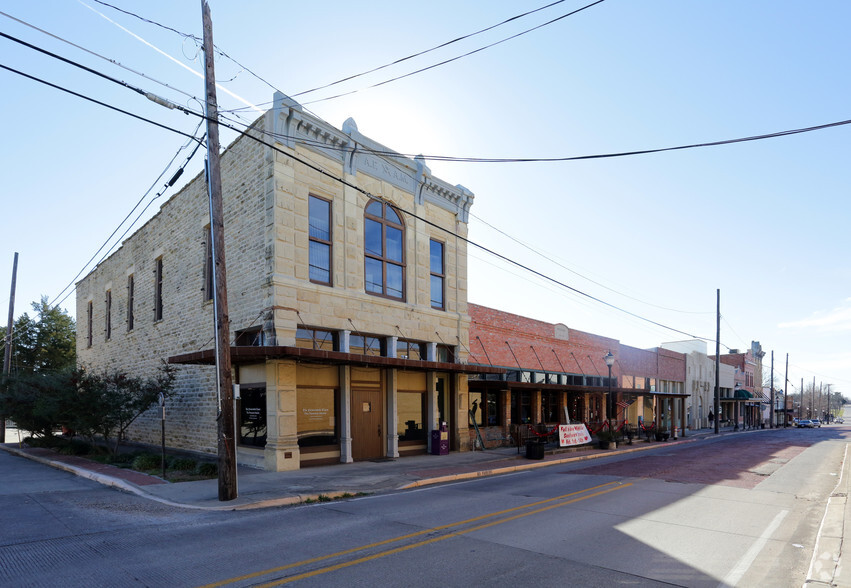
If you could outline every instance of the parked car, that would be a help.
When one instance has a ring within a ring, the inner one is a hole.
[[[841,418],[837,418],[833,421],[837,424],[844,424],[844,420]]]
[[[814,428],[815,426],[812,422],[811,420],[805,419],[801,419],[797,421],[797,427],[800,428]]]
[[[813,428],[814,427],[820,427],[821,425],[821,423],[819,419],[813,419],[811,420]]]

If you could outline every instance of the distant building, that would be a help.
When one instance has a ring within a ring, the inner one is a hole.
[[[671,432],[683,429],[685,421],[685,356],[677,352],[658,348],[646,350],[624,345],[614,339],[482,306],[470,304],[470,363],[505,369],[505,375],[475,375],[468,380],[471,414],[487,446],[507,442],[534,425],[542,424],[548,429],[569,419],[573,422],[586,422],[593,433],[611,419],[617,427],[655,424],[658,429]],[[604,356],[611,351],[613,356],[612,377],[610,382]],[[611,405],[606,402],[610,384],[613,397]]]

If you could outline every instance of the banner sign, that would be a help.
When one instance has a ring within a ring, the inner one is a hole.
[[[584,424],[575,424],[571,425],[559,425],[559,445],[562,447],[585,444],[591,442],[591,436]]]

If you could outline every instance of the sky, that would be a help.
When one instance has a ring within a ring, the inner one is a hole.
[[[321,90],[304,92],[388,64],[546,6],[547,1],[391,2],[211,0],[219,109],[238,125],[257,118],[277,88],[338,129],[351,116],[363,134],[403,154],[468,158],[535,159],[614,154],[718,142],[849,121],[851,4],[845,0],[601,1],[575,13],[595,0],[567,0],[413,58]],[[851,217],[850,124],[754,141],[624,156],[548,162],[429,161],[433,175],[476,194],[468,228],[471,241],[550,278],[546,279],[473,246],[469,248],[469,301],[612,338],[640,349],[702,336],[714,354],[717,293],[720,289],[722,353],[761,342],[768,374],[773,351],[776,386],[782,388],[787,354],[790,393],[815,381],[851,396],[851,264],[848,222]],[[2,37],[0,64],[152,121],[147,122],[0,68],[2,235],[0,239],[0,308],[8,308],[14,252],[19,252],[15,313],[31,312],[30,303],[44,296],[75,314],[73,283],[202,169],[202,153],[190,160],[180,181],[167,191],[163,186],[192,151],[186,137],[151,122],[193,135],[200,119],[160,106],[133,91]],[[189,108],[201,110],[201,1],[7,0],[0,8],[1,32]],[[223,147],[237,135],[224,130]]]

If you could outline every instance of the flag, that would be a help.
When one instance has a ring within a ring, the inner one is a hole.
[[[634,399],[630,400],[621,400],[616,402],[616,405],[620,408],[624,410],[630,406],[634,401]]]

